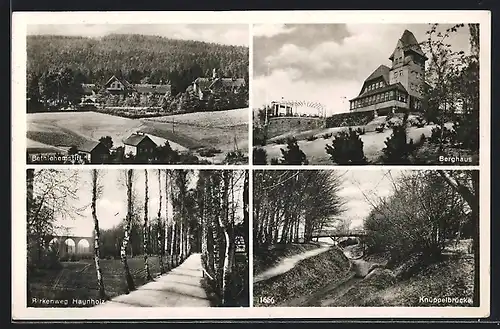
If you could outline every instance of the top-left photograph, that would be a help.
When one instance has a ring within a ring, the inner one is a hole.
[[[26,137],[27,164],[248,164],[249,109],[249,26],[245,24],[47,24],[27,26],[26,101],[27,116]]]

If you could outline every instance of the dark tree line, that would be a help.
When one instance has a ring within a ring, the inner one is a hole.
[[[246,106],[248,98],[248,87],[243,88],[238,94],[233,95],[222,90],[220,95],[214,95],[206,102],[197,102],[189,87],[197,77],[212,77],[212,69],[217,68],[219,76],[245,78],[248,86],[248,48],[193,41],[173,40],[161,37],[134,35],[112,35],[100,39],[58,36],[28,36],[27,41],[27,87],[28,111],[32,112],[44,110],[52,106],[58,107],[77,104],[82,94],[81,83],[92,83],[101,88],[113,75],[120,79],[124,79],[133,84],[143,83],[152,84],[171,84],[171,97],[165,98],[152,94],[126,98],[108,94],[103,90],[98,93],[101,103],[107,106],[128,106],[161,107],[165,112],[180,113],[199,110],[197,108],[220,110]]]
[[[338,194],[341,183],[340,177],[336,171],[311,170],[274,170],[270,171],[254,171],[253,236],[254,248],[265,248],[278,243],[289,243],[308,242],[312,240],[313,231],[335,225],[338,216],[342,213],[344,201]]]
[[[218,68],[222,76],[231,77],[243,77],[248,76],[248,47],[223,45],[196,41],[176,40],[155,36],[133,35],[110,35],[99,39],[80,37],[58,36],[27,36],[27,66],[28,74],[40,75],[46,72],[57,71],[63,68],[68,68],[80,75],[82,82],[103,84],[113,75],[126,79],[132,83],[158,83],[169,81],[182,92],[194,79],[200,76],[211,76],[212,68]]]

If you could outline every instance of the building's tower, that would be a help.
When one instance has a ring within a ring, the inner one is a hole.
[[[427,59],[415,37],[412,32],[405,30],[403,34],[397,43],[395,50],[389,58],[392,62],[389,76],[390,84],[401,83],[405,88],[410,96],[410,107],[413,108],[418,107],[418,103],[423,97],[425,67],[425,63]]]

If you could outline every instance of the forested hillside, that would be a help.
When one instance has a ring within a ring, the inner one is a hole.
[[[27,36],[27,68],[28,76],[41,74],[48,71],[61,69],[66,67],[76,72],[84,83],[91,83],[102,84],[113,75],[125,78],[132,83],[140,83],[145,77],[151,83],[158,83],[162,80],[170,80],[175,87],[187,86],[196,77],[210,75],[213,68],[217,68],[222,76],[231,77],[246,77],[248,73],[248,48],[195,41],[177,40],[156,36],[132,35],[111,35],[100,38],[74,37],[64,36]]]
[[[65,106],[79,104],[82,93],[81,83],[95,84],[99,90],[98,102],[105,107],[147,107],[162,108],[161,112],[149,113],[135,113],[138,111],[114,113],[101,109],[107,113],[129,117],[155,116],[168,114],[192,112],[203,110],[222,110],[246,107],[248,102],[248,48],[195,41],[175,40],[157,36],[131,35],[111,35],[101,38],[72,37],[64,36],[29,36],[27,40],[27,88],[28,112],[53,111]],[[132,97],[120,97],[106,94],[101,88],[113,75],[132,84],[168,84],[172,87],[167,98],[152,94]],[[221,88],[204,102],[200,102],[194,92],[188,88],[198,77],[211,77],[215,68],[219,77],[242,78],[246,81],[237,91]]]

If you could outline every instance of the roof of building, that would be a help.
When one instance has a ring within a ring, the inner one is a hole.
[[[140,144],[143,141],[147,139],[154,143],[146,134],[138,133],[134,133],[131,135],[122,142],[127,145],[136,146]]]
[[[365,81],[365,82],[368,81],[381,77],[383,77],[384,80],[388,85],[389,81],[389,76],[390,68],[384,65],[380,65],[375,71],[373,71]]]
[[[137,92],[145,94],[146,93],[154,93],[165,94],[171,91],[171,85],[167,84],[136,84],[132,86]]]
[[[408,50],[412,50],[416,53],[424,57],[425,57],[425,55],[421,49],[421,48],[417,40],[411,31],[407,30],[405,30],[399,40],[402,44],[403,46],[403,50],[407,51]],[[394,54],[394,52],[390,57],[389,59],[393,60]]]
[[[245,80],[242,78],[220,78],[220,81],[224,87],[240,87],[245,85]]]
[[[86,94],[91,94],[96,91],[97,91],[98,87],[94,84],[82,84],[83,93]]]
[[[208,78],[200,77],[196,79],[195,78],[194,84],[195,83],[203,90],[208,90],[213,88],[218,84],[222,85],[224,87],[232,87],[236,88],[245,85],[245,80],[242,78]]]
[[[208,78],[200,77],[196,79],[195,79],[194,83],[198,85],[201,90],[209,90],[212,85],[214,81],[214,79],[212,78]]]
[[[81,144],[82,145],[77,146],[78,151],[86,152],[89,153],[93,151],[99,144],[102,144],[98,141],[87,141]]]
[[[125,87],[130,88],[131,86],[131,85],[127,80],[123,79],[118,79],[114,74],[105,84],[104,86],[108,86],[112,81],[116,80],[122,83]]]
[[[395,89],[399,90],[407,94],[408,93],[404,86],[399,82],[398,83],[385,86],[362,94],[350,100],[351,101],[364,98],[370,96],[377,94]]]

